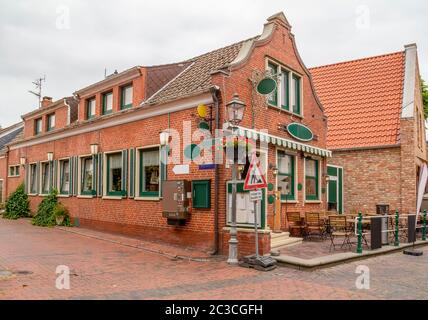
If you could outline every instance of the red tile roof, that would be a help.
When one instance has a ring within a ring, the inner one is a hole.
[[[317,93],[324,107],[328,120],[328,132],[327,147],[332,150],[339,149],[372,147],[397,144],[399,140],[400,118],[402,103],[405,56],[404,51],[390,54],[318,67],[310,69]]]

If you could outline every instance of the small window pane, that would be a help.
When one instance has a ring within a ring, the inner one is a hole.
[[[19,176],[20,174],[20,170],[19,166],[16,166],[15,169],[15,176]]]
[[[160,171],[159,150],[153,150],[151,151],[142,151],[142,188],[141,192],[159,192]]]
[[[113,95],[112,93],[108,93],[104,95],[104,111],[107,112],[112,111],[113,105]]]
[[[37,192],[37,166],[34,164],[33,163],[30,167],[30,193],[32,194],[36,194]]]
[[[48,118],[48,131],[54,129],[55,127],[55,115],[53,114],[54,115],[49,115]]]
[[[291,156],[285,155],[280,155],[279,158],[279,172],[282,174],[291,174],[292,172],[292,160]]]
[[[109,175],[108,177],[109,181],[109,192],[121,192],[122,190],[122,155],[123,154],[119,153],[117,154],[109,155],[108,157]]]
[[[300,77],[296,76],[293,76],[292,87],[292,93],[293,91],[292,99],[293,113],[298,114],[300,114],[300,99],[301,101],[300,94]]]
[[[133,88],[132,86],[129,86],[122,88],[122,107],[128,107],[132,105],[133,101]]]
[[[96,108],[96,101],[93,97],[93,99],[89,99],[87,105],[87,117],[88,119],[93,117],[95,116]]]
[[[92,158],[85,158],[81,161],[83,161],[83,179],[82,190],[84,193],[87,192],[92,192],[93,188],[93,169]]]
[[[35,133],[37,134],[41,133],[42,129],[42,119],[37,119],[35,122]]]
[[[50,169],[49,171],[50,166],[49,163],[43,163],[42,166],[42,194],[48,194],[49,192],[49,187]]]
[[[289,110],[289,72],[285,71],[283,71],[281,77],[281,104],[284,109]]]
[[[305,175],[311,177],[316,177],[316,161],[312,160],[306,160],[306,171]]]
[[[306,177],[306,196],[317,196],[317,183],[316,179]]]

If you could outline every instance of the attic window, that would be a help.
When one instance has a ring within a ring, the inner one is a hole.
[[[51,114],[47,116],[47,130],[48,132],[54,130],[55,128],[55,114]]]
[[[103,95],[103,114],[107,114],[112,113],[113,109],[113,94],[112,92],[108,92]]]
[[[121,88],[121,108],[122,110],[125,109],[132,107],[133,99],[133,88],[132,84],[130,85],[128,85]]]
[[[42,118],[38,118],[40,119],[36,119],[34,123],[34,131],[35,135],[37,135],[41,133],[42,131]]]

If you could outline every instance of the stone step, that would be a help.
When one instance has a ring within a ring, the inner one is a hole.
[[[282,239],[278,241],[273,241],[271,244],[271,249],[276,249],[289,246],[301,244],[303,241],[303,239],[301,238],[289,238],[285,239]]]
[[[289,232],[276,233],[272,232],[271,234],[271,238],[272,240],[280,238],[289,238],[290,234]]]

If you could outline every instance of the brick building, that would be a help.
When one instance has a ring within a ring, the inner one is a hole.
[[[421,166],[427,162],[425,125],[416,44],[405,46],[405,51],[319,67],[311,69],[316,89],[322,102],[329,120],[328,127],[327,147],[333,151],[333,158],[329,160],[329,172],[331,176],[328,207],[344,212],[376,212],[376,205],[389,205],[391,211],[399,210],[405,213],[415,213],[418,181]]]
[[[99,82],[76,91],[73,96],[54,102],[46,97],[41,108],[23,116],[25,126],[22,138],[8,145],[8,164],[22,164],[20,177],[6,180],[8,193],[12,192],[20,182],[25,181],[33,212],[46,194],[54,188],[58,190],[60,199],[69,209],[73,220],[77,225],[204,249],[216,252],[226,252],[229,235],[231,169],[225,162],[215,165],[206,156],[211,147],[206,144],[210,137],[227,122],[226,106],[236,92],[247,107],[237,134],[252,141],[258,145],[258,155],[270,186],[264,192],[264,198],[258,211],[261,231],[260,243],[263,253],[270,251],[274,206],[271,193],[279,187],[282,191],[281,229],[285,230],[285,212],[321,211],[326,209],[327,159],[332,154],[327,148],[327,120],[320,101],[317,97],[310,73],[300,58],[289,23],[283,14],[279,13],[269,18],[260,35],[179,63],[151,67],[139,66],[114,74]],[[170,181],[186,180],[191,182],[191,194],[190,214],[183,225],[171,225],[163,215],[163,185]],[[239,253],[249,254],[254,248],[252,226],[254,217],[248,194],[242,191],[242,181],[238,187]],[[267,96],[259,93],[258,85],[262,79],[276,79],[276,89]],[[160,143],[161,132],[177,134],[178,143],[166,145]],[[198,116],[197,107],[208,110],[205,120]],[[240,173],[242,179],[249,162],[244,158]]]
[[[4,202],[6,198],[8,193],[7,186],[7,179],[15,179],[19,177],[21,173],[19,163],[12,165],[9,164],[8,159],[7,145],[17,139],[22,135],[24,124],[21,122],[0,130],[0,205]]]

